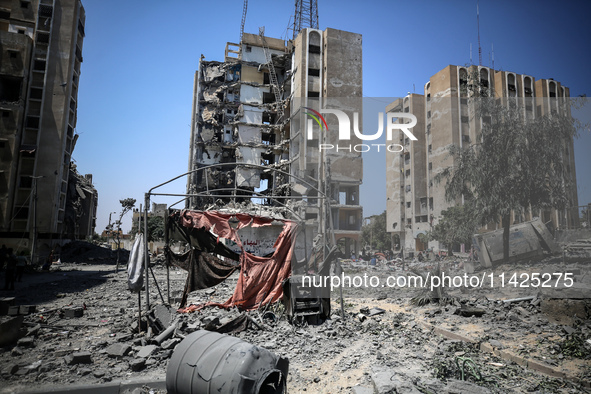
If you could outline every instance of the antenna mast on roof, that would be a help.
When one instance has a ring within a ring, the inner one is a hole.
[[[480,37],[479,20],[479,0],[477,3],[477,20],[478,38],[478,45],[479,61],[479,65],[482,66],[482,53],[480,41]]]
[[[318,14],[318,5],[317,0],[295,0],[295,12],[293,32],[293,39],[295,39],[298,34],[302,29],[307,28],[319,29]]]

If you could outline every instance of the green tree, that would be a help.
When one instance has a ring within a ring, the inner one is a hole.
[[[372,249],[383,250],[388,250],[392,248],[390,235],[387,231],[386,226],[386,210],[381,214],[372,216],[369,224],[363,226],[361,232],[363,243]]]
[[[128,212],[132,210],[136,203],[136,199],[131,198],[127,198],[119,201],[122,206],[122,210],[116,223],[115,222],[116,227],[117,241],[117,253],[116,272],[118,272],[120,256],[120,243],[121,227],[122,219]]]
[[[470,244],[473,236],[478,227],[479,223],[473,212],[472,204],[465,204],[467,205],[454,206],[442,211],[442,217],[434,227],[430,233],[430,238],[440,241],[447,246],[449,252],[451,252],[454,245],[463,244]]]
[[[567,191],[570,186],[570,180],[566,174],[566,165],[563,155],[565,143],[569,143],[578,134],[572,117],[562,112],[544,116],[537,115],[534,119],[524,117],[524,107],[515,99],[504,99],[480,97],[471,100],[477,120],[482,120],[482,127],[475,143],[462,147],[451,145],[449,151],[454,160],[454,165],[436,176],[436,182],[446,178],[446,198],[450,201],[458,201],[461,197],[472,202],[474,216],[483,225],[489,222],[497,222],[500,217],[503,230],[503,253],[505,262],[509,257],[509,236],[511,212],[522,213],[531,208],[533,213],[540,209],[562,209],[568,204]]]
[[[161,240],[164,238],[165,227],[164,226],[164,218],[160,216],[152,216],[147,219],[148,233],[148,241],[152,241]]]
[[[120,219],[135,206],[136,200],[137,199],[129,198],[125,198],[127,199],[120,200],[120,202],[122,206],[122,211],[120,215]]]

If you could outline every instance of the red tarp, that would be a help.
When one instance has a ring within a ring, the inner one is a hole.
[[[275,251],[271,257],[260,257],[249,253],[244,250],[237,230],[248,226],[257,227],[269,225],[276,219],[256,217],[245,214],[232,214],[213,211],[202,212],[185,210],[181,212],[180,222],[185,227],[210,229],[220,237],[232,240],[243,250],[240,256],[240,274],[234,294],[224,303],[217,303],[211,302],[200,305],[192,305],[179,311],[184,312],[190,312],[201,309],[205,306],[217,306],[225,308],[236,306],[243,310],[254,310],[260,306],[277,301],[282,295],[282,282],[289,277],[291,270],[291,261],[293,254],[297,225],[294,221],[282,220],[284,226],[273,247]],[[229,221],[232,217],[239,220],[235,230],[230,226]]]

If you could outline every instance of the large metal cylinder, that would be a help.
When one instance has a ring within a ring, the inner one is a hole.
[[[286,379],[288,371],[288,360],[277,356],[266,349],[255,346],[234,337],[213,332],[201,330],[188,335],[182,342],[177,345],[167,367],[166,380],[167,393],[180,394],[202,394],[211,393],[222,394],[226,393],[239,394],[281,394],[286,393]]]

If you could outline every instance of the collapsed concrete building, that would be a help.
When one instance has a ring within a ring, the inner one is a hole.
[[[92,174],[80,174],[75,164],[71,163],[69,172],[68,185],[68,191],[66,203],[65,223],[64,236],[72,240],[79,239],[86,239],[93,236],[96,225],[96,214],[98,206],[98,192],[94,187],[92,181]]]
[[[0,238],[20,249],[31,249],[35,232],[43,244],[63,237],[72,227],[66,223],[66,208],[69,185],[71,159],[77,136],[75,132],[77,116],[78,89],[84,36],[85,12],[80,0],[34,0],[30,1],[2,0],[0,4],[0,54],[1,58],[0,79]],[[89,226],[81,222],[75,225],[80,231],[74,231],[82,237],[94,233],[94,212],[87,212]],[[90,177],[84,182],[85,188],[92,187],[86,184]],[[35,199],[34,194],[44,197]]]
[[[322,30],[306,28],[300,31],[294,41],[285,41],[264,36],[264,29],[258,35],[243,33],[240,43],[227,43],[224,62],[205,60],[202,55],[195,77],[189,163],[187,194],[201,193],[200,197],[190,197],[186,208],[201,209],[212,203],[224,204],[238,202],[285,208],[297,213],[307,227],[316,228],[323,234],[331,226],[336,241],[345,255],[360,250],[359,240],[362,221],[362,208],[359,203],[359,187],[362,181],[362,163],[361,152],[350,151],[328,152],[320,150],[321,144],[337,140],[337,134],[322,130],[307,120],[306,107],[322,108],[341,104],[342,100],[362,97],[362,35],[329,28]],[[324,204],[323,196],[328,196],[330,205]],[[200,172],[203,167],[222,164]]]
[[[536,79],[532,76],[478,66],[467,67],[450,65],[433,75],[424,86],[424,94],[410,94],[393,102],[385,108],[387,112],[402,112],[414,114],[418,123],[412,128],[416,141],[401,137],[400,144],[405,148],[403,152],[386,152],[387,200],[387,231],[398,238],[400,247],[409,251],[421,251],[427,248],[444,249],[437,241],[427,241],[424,237],[439,221],[444,210],[463,201],[447,201],[445,197],[445,182],[437,183],[434,177],[447,167],[454,165],[453,158],[449,155],[448,146],[453,145],[464,147],[476,142],[483,123],[488,121],[475,116],[473,105],[469,100],[470,87],[477,84],[487,89],[497,98],[508,104],[508,98],[518,100],[524,119],[531,119],[555,112],[570,115],[569,89],[553,79]],[[538,217],[555,229],[572,228],[578,221],[578,204],[573,139],[564,139],[562,147],[557,148],[557,155],[561,155],[565,164],[565,176],[569,180],[566,192],[570,209],[559,210],[549,209],[537,212],[530,209],[521,215],[513,213],[511,220],[512,224],[522,223]],[[500,223],[490,223],[481,231],[492,231],[500,228]],[[393,245],[399,243],[393,239]]]

